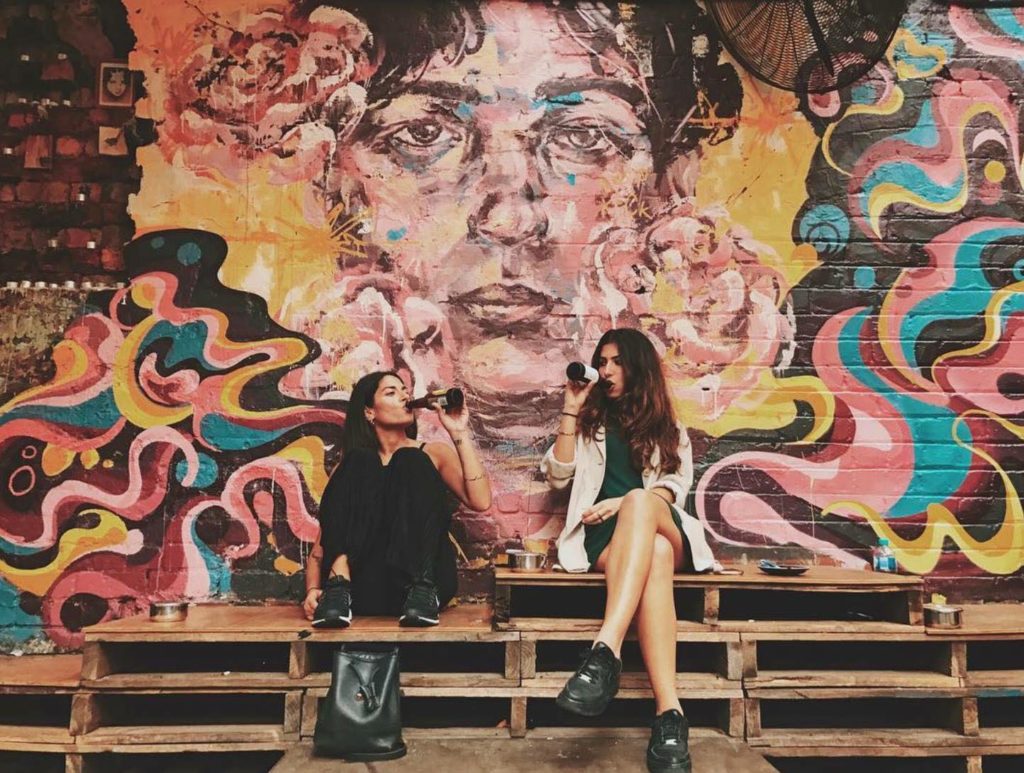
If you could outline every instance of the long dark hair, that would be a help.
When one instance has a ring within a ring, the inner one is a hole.
[[[620,398],[612,401],[600,386],[592,389],[580,413],[580,430],[584,437],[593,440],[598,428],[607,425],[609,417],[617,419],[631,450],[631,461],[636,469],[643,470],[648,467],[655,449],[659,451],[659,467],[663,473],[675,473],[682,464],[678,452],[680,435],[659,356],[650,340],[642,332],[629,328],[609,329],[600,339],[591,358],[591,366],[598,368],[602,348],[608,344],[616,344],[619,354],[619,360],[625,375],[624,391]]]
[[[343,455],[356,448],[363,448],[375,451],[379,450],[378,438],[374,428],[366,418],[365,409],[374,405],[374,397],[380,382],[385,376],[393,376],[401,380],[401,376],[394,371],[376,371],[362,377],[353,388],[349,402],[342,434],[342,451]],[[417,434],[417,425],[415,420],[406,430],[406,436],[413,440]]]

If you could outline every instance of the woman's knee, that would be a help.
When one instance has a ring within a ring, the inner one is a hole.
[[[619,516],[636,521],[654,521],[657,517],[658,511],[661,501],[658,496],[644,489],[633,489],[625,494],[620,505]]]

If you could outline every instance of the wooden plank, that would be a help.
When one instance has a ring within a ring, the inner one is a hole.
[[[745,727],[746,737],[749,739],[758,737],[762,735],[762,730],[760,706],[760,701],[755,698],[744,698]]]
[[[978,705],[976,697],[965,697],[959,702],[959,715],[954,709],[953,718],[954,722],[953,729],[969,736],[978,736],[980,732],[979,726]]]
[[[68,727],[59,727],[26,725],[0,724],[0,748],[5,748],[8,743],[22,744],[57,745],[63,745],[74,744],[75,740],[71,734]]]
[[[798,627],[793,630],[781,631],[782,624],[771,621],[746,625],[749,629],[740,633],[742,640],[754,642],[767,641],[836,642],[935,642],[934,638],[925,633],[924,629],[917,629],[900,624],[886,623],[856,623],[830,622],[826,624],[826,630],[806,630],[800,622],[795,623]]]
[[[307,690],[303,692],[300,728],[300,737],[305,738],[313,736],[317,719],[319,700],[327,691],[321,692],[311,690]]]
[[[288,676],[293,679],[301,679],[309,674],[310,666],[310,660],[309,647],[305,641],[295,641],[290,643],[289,648],[289,659]]]
[[[742,673],[742,679],[748,679],[755,678],[758,674],[758,668],[757,649],[756,642],[744,639],[741,643]]]
[[[900,621],[915,626],[921,626],[924,622],[923,614],[924,594],[923,586],[906,592],[906,619]]]
[[[975,756],[969,756],[965,758],[965,768],[964,766],[965,773],[983,773],[982,758],[983,757],[974,755]]]
[[[718,588],[714,587],[708,587],[704,589],[702,616],[701,621],[707,624],[714,624],[718,622],[720,609],[720,592]]]
[[[83,738],[79,742],[76,750],[89,755],[103,753],[126,754],[157,754],[210,753],[277,751],[287,750],[295,746],[300,742],[293,740],[259,740],[219,741],[200,740],[192,741],[143,743],[133,740],[127,743],[122,743],[116,740],[105,740],[98,738],[87,740]],[[109,773],[105,769],[97,773]],[[244,725],[251,728],[260,726]],[[88,756],[86,762],[88,766]]]
[[[0,750],[13,752],[46,753],[54,754],[75,752],[77,747],[74,743],[62,744],[48,743],[26,742],[12,741],[5,742],[0,746]]]
[[[428,689],[432,687],[449,690],[463,688],[482,688],[505,689],[519,686],[520,680],[507,680],[503,674],[491,673],[405,672],[400,675],[400,684],[404,688]],[[305,688],[324,688],[329,687],[332,675],[328,672],[313,672],[298,683]]]
[[[111,745],[123,746],[169,744],[211,744],[228,743],[233,745],[253,743],[279,743],[289,740],[281,724],[225,724],[221,725],[205,725],[113,726],[97,728],[79,738],[77,747],[83,751]]]
[[[65,758],[65,773],[88,773],[88,769],[83,755],[77,754],[67,754]]]
[[[981,604],[963,605],[963,625],[958,629],[948,629],[928,628],[924,629],[929,635],[940,638],[968,638],[972,639],[1003,638],[1024,639],[1024,605],[1016,603],[995,603],[991,604]]]
[[[591,641],[601,625],[600,619],[563,618],[519,618],[507,624],[507,631],[518,633],[523,640],[562,641]],[[677,624],[677,641],[706,642],[739,641],[739,634],[720,630],[716,627],[708,626],[702,623],[680,620]],[[636,636],[634,628],[627,633],[627,640],[635,640]]]
[[[505,645],[504,679],[518,683],[521,677],[521,641],[509,641]]]
[[[483,728],[474,727],[466,728],[424,728],[406,727],[402,730],[403,738],[407,740],[427,739],[432,740],[461,739],[488,739],[492,738],[505,739],[509,737],[509,729],[505,727]]]
[[[186,620],[178,623],[153,623],[144,615],[106,622],[85,629],[85,641],[290,641],[308,637],[312,640],[342,640],[362,635],[384,640],[386,636],[401,640],[421,638],[425,634],[473,634],[484,636],[492,630],[492,608],[485,604],[469,604],[446,608],[441,614],[439,626],[429,629],[401,628],[395,617],[356,617],[351,627],[343,630],[312,629],[298,605],[234,606],[223,604],[206,604],[192,607]]]
[[[745,737],[746,718],[745,717],[745,699],[741,698],[734,698],[729,700],[721,707],[719,719],[721,725],[727,734],[731,737],[741,739]]]
[[[908,634],[919,635],[924,633],[924,628],[886,621],[861,621],[855,622],[828,620],[772,621],[750,621],[730,620],[721,622],[716,626],[718,630],[738,633],[760,639],[774,633],[786,638],[811,640],[814,634],[829,636],[837,635],[848,636],[868,634]]]
[[[972,747],[907,745],[898,747],[890,746],[868,745],[826,746],[821,747],[807,746],[786,747],[782,746],[772,746],[769,751],[766,746],[747,742],[756,750],[773,758],[841,758],[845,757],[882,758],[895,758],[964,757],[977,754],[1005,754],[1013,747],[970,746]]]
[[[601,738],[630,739],[649,739],[651,731],[649,727],[619,727],[586,726],[582,727],[542,727],[529,729],[526,738],[561,739],[578,739]],[[704,727],[690,727],[689,739],[725,738],[726,734],[720,728]]]
[[[897,698],[910,700],[931,699],[947,699],[962,698],[967,695],[967,689],[962,687],[942,688],[910,687],[894,687],[890,686],[874,687],[853,686],[849,687],[764,687],[753,685],[745,685],[746,694],[750,697],[775,700],[857,699],[876,698]]]
[[[302,690],[289,691],[285,696],[284,709],[282,728],[285,737],[290,737],[297,740],[300,732],[303,694]]]
[[[509,728],[509,733],[512,738],[524,738],[527,733],[527,697],[513,697],[511,701]]]
[[[742,571],[740,575],[682,573],[673,576],[674,587],[741,587],[758,589],[819,590],[881,591],[923,587],[923,579],[917,576],[880,573],[836,567],[813,566],[802,576],[782,577],[765,574],[753,565],[731,567]],[[516,586],[550,585],[591,587],[605,585],[604,573],[570,573],[550,571],[534,573],[519,573],[505,568],[495,567],[495,581],[497,585]]]
[[[76,689],[79,685],[82,668],[82,656],[75,654],[70,655],[30,655],[17,657],[11,656],[0,657],[0,693],[5,688],[30,687],[36,688]],[[46,692],[41,689],[32,692]]]
[[[1014,670],[996,670],[988,671],[972,670],[968,672],[965,678],[965,682],[968,687],[987,688],[1004,688],[1012,690],[1024,690],[1024,668]]]
[[[520,645],[521,661],[520,670],[520,680],[527,679],[535,677],[537,673],[536,664],[536,641],[521,640]]]
[[[967,674],[967,642],[957,641],[946,642],[948,657],[944,658],[938,665],[939,669],[943,673],[959,679],[963,682]]]
[[[686,698],[703,699],[720,699],[742,697],[742,689],[739,682],[730,681],[713,674],[699,674],[682,672],[676,674],[676,687]],[[532,679],[524,679],[520,688],[522,694],[538,698],[553,698],[557,696],[570,676],[571,672],[542,672],[540,676]],[[645,699],[653,696],[647,674],[631,672],[622,674],[617,698],[630,699]]]
[[[739,680],[743,678],[744,672],[744,659],[743,646],[741,642],[727,642],[715,649],[715,667],[718,674],[728,679]]]
[[[849,670],[837,669],[809,669],[805,670],[762,670],[755,676],[745,677],[744,685],[753,688],[879,688],[892,690],[906,688],[955,689],[961,687],[961,679],[930,671]]]
[[[101,724],[101,709],[94,693],[80,693],[73,696],[70,721],[70,730],[72,735],[79,736],[92,732]]]
[[[975,737],[966,736],[951,730],[930,728],[857,729],[831,728],[771,729],[763,730],[760,736],[751,738],[748,726],[748,744],[759,749],[770,748],[769,756],[961,756],[968,754],[986,753],[1007,754],[1024,744],[1024,728],[1001,728],[998,734],[986,731]]]
[[[207,672],[115,674],[98,679],[83,682],[83,687],[107,692],[129,690],[158,690],[188,691],[193,689],[231,691],[236,688],[243,690],[284,688],[294,686],[295,680],[284,673],[250,672]]]

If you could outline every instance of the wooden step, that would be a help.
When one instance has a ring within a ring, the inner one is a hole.
[[[921,626],[923,585],[921,578],[828,567],[813,566],[803,575],[796,577],[779,577],[768,575],[751,566],[744,566],[739,575],[717,574],[679,574],[674,577],[677,613],[679,619],[706,624],[719,624],[727,621],[772,620],[845,621],[853,619]],[[568,573],[551,571],[523,573],[504,568],[495,568],[495,624],[498,629],[510,629],[524,619],[554,618],[553,610],[586,610],[589,618],[601,617],[605,581],[602,573]]]

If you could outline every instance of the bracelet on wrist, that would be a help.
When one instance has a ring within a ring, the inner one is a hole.
[[[576,433],[574,432],[567,432],[559,430],[557,433],[559,435],[574,437],[575,437]]]
[[[573,417],[574,418],[578,418],[578,414],[564,411],[562,411],[560,415],[565,416]]]

